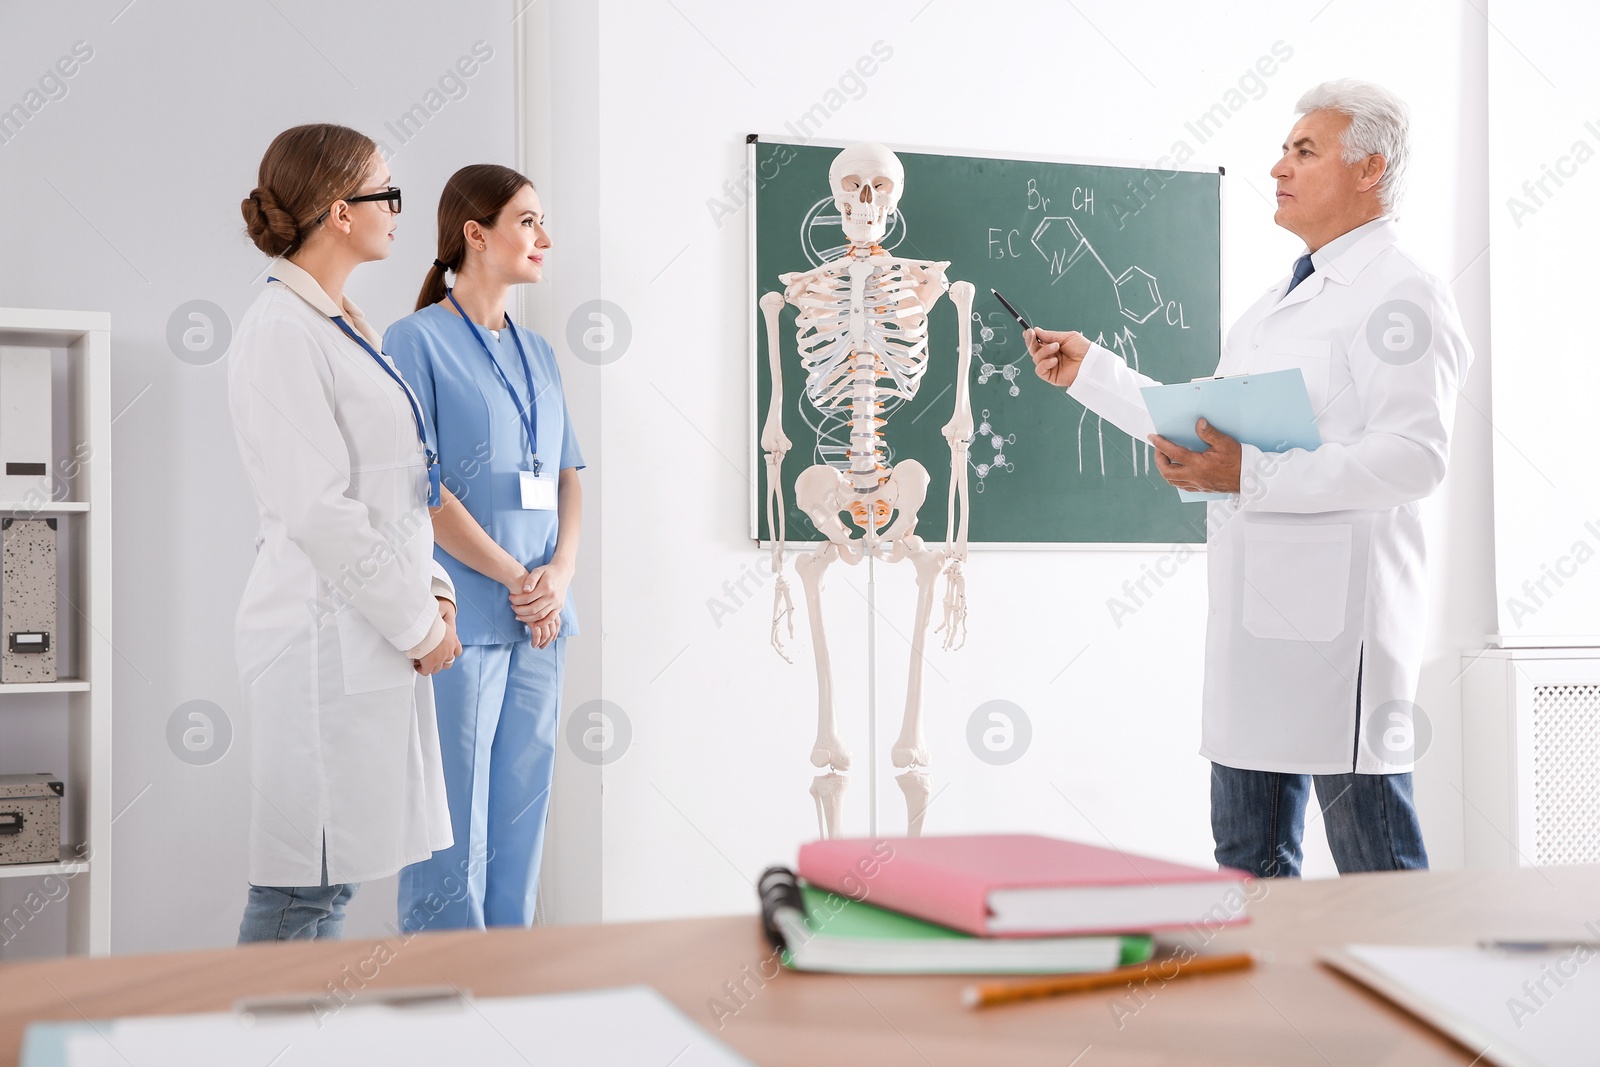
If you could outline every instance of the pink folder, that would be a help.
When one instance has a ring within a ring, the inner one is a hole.
[[[976,935],[1014,937],[1158,930],[1197,924],[1212,927],[1243,923],[1251,888],[1248,874],[1230,869],[1203,869],[1090,845],[1035,835],[994,835],[832,839],[806,844],[799,853],[798,875],[815,886]]]

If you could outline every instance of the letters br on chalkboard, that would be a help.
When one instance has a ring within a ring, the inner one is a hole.
[[[1161,382],[1179,382],[1214,371],[1220,359],[1220,178],[1216,170],[1192,171],[896,151],[905,168],[905,189],[883,246],[902,257],[950,262],[947,277],[976,285],[970,390],[975,428],[969,458],[972,542],[996,544],[1167,544],[1204,542],[1204,504],[1181,502],[1157,473],[1149,444],[1131,439],[1034,374],[1017,324],[989,294],[996,288],[1041,329],[1078,329]],[[782,290],[779,274],[804,271],[843,253],[846,244],[826,174],[838,147],[755,140],[748,147],[753,198],[753,283],[749,299],[755,429],[764,417],[771,391],[765,335],[756,303],[762,293]],[[886,404],[887,463],[916,457],[933,477],[916,532],[930,542],[944,539],[950,463],[941,428],[952,415],[957,364],[957,314],[946,296],[930,316],[929,366],[915,398]],[[793,478],[813,463],[847,466],[848,423],[823,417],[806,399],[803,368],[795,348],[795,308],[786,305],[782,319],[785,433],[793,443],[783,469],[788,538],[798,543],[819,538],[809,519],[794,505]],[[757,540],[767,540],[764,455],[752,433],[751,530]]]

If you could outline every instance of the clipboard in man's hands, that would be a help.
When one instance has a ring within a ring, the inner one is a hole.
[[[1196,423],[1202,417],[1221,432],[1270,454],[1296,449],[1314,450],[1322,444],[1302,372],[1298,367],[1275,371],[1196,379],[1191,382],[1143,387],[1141,392],[1158,434],[1190,450],[1205,451],[1208,447],[1196,434]],[[1225,499],[1231,494],[1180,490],[1183,501]]]

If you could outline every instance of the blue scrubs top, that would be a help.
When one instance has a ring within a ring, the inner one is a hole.
[[[443,482],[496,542],[529,569],[551,562],[558,535],[558,512],[522,509],[519,471],[532,468],[525,430],[516,406],[469,329],[481,336],[517,394],[519,404],[527,404],[526,381],[515,343],[506,329],[498,337],[435,303],[393,324],[384,334],[383,347],[420,399],[429,439],[439,453]],[[568,413],[553,349],[540,334],[515,325],[527,357],[537,395],[534,406],[538,453],[545,475],[585,465]],[[462,644],[509,644],[528,639],[528,628],[515,619],[505,586],[462,563],[436,545],[435,555],[454,581],[457,599],[457,631]],[[577,617],[570,591],[560,616],[562,637],[578,634]]]

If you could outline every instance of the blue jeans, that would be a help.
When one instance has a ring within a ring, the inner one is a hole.
[[[326,853],[324,849],[322,885],[317,887],[278,887],[250,885],[238,943],[303,940],[336,940],[341,938],[345,919],[345,907],[359,888],[359,883],[327,884]]]
[[[1212,763],[1211,814],[1217,863],[1261,877],[1299,877],[1304,814],[1313,783],[1324,819],[1329,845],[1340,874],[1429,867],[1412,796],[1412,773],[1309,775],[1238,769]]]

